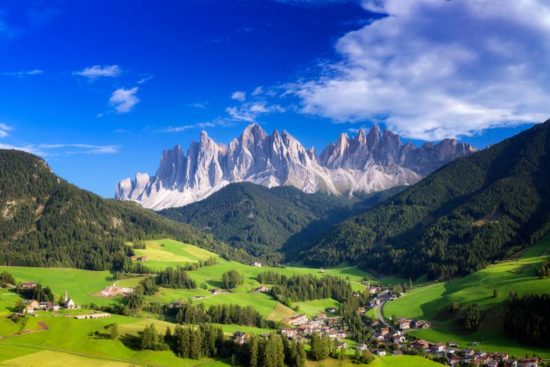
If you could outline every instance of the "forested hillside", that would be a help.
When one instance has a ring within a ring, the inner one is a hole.
[[[178,221],[190,224],[204,231],[210,232],[218,239],[228,243],[235,247],[244,249],[254,255],[281,262],[282,252],[287,254],[287,260],[294,261],[294,255],[301,249],[305,248],[319,240],[335,224],[384,200],[403,189],[395,188],[379,193],[350,198],[318,193],[314,194],[307,194],[293,187],[284,187],[268,188],[250,183],[240,183],[229,185],[206,199],[183,207],[163,210],[161,214]]]
[[[206,248],[230,258],[250,261],[250,257],[242,251],[237,251],[207,235],[201,233],[190,226],[174,222],[155,213],[141,208],[136,204],[103,199],[96,195],[78,188],[55,175],[42,159],[27,153],[11,150],[0,150],[0,265],[15,265],[65,267],[73,267],[99,270],[108,269],[119,266],[127,259],[129,248],[125,245],[125,241],[159,237],[170,237]]]
[[[358,263],[363,267],[376,270],[382,273],[395,273],[414,278],[426,273],[430,279],[445,279],[475,271],[489,263],[515,253],[521,248],[535,243],[550,230],[550,120],[518,135],[468,157],[455,160],[393,198],[361,215],[341,223],[315,246],[304,253],[307,263],[319,265],[333,265],[346,261]]]

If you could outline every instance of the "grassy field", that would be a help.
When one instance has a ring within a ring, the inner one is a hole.
[[[201,260],[206,260],[213,257],[218,258],[220,257],[213,253],[193,245],[183,243],[169,239],[162,239],[160,240],[156,240],[146,241],[146,249],[135,249],[134,251],[137,256],[147,256],[147,260],[145,264],[152,269],[158,270],[168,267],[175,267],[184,264],[197,262]]]
[[[16,281],[32,281],[40,283],[44,286],[49,286],[52,290],[56,298],[64,294],[66,289],[72,298],[79,304],[87,304],[91,302],[101,305],[105,305],[113,302],[113,300],[95,295],[105,287],[112,284],[111,274],[107,271],[90,271],[77,269],[59,268],[42,268],[22,267],[0,266],[0,271],[6,271],[12,274],[16,279]],[[0,290],[3,295],[7,291]],[[8,296],[2,295],[3,298]]]
[[[111,340],[106,337],[106,326],[116,321],[123,335],[135,335],[150,323],[154,323],[162,334],[167,326],[175,327],[169,322],[151,319],[152,315],[142,312],[138,318],[115,315],[108,319],[92,320],[79,320],[63,317],[63,313],[39,313],[37,317],[26,318],[24,322],[15,323],[6,318],[19,296],[11,291],[2,289],[0,295],[0,337],[0,366],[27,366],[39,361],[41,366],[119,366],[123,365],[188,366],[204,366],[227,365],[222,362],[206,359],[199,361],[181,360],[169,351],[141,351],[133,350],[123,343],[123,339]],[[160,288],[160,292],[146,299],[166,303],[178,300],[187,300],[194,296],[206,296],[201,300],[194,300],[208,305],[228,304],[251,305],[267,319],[281,321],[297,312],[279,303],[267,294],[253,292],[259,285],[257,277],[261,272],[274,271],[287,275],[312,274],[319,276],[326,274],[345,277],[357,291],[365,288],[361,283],[368,275],[355,267],[345,266],[324,270],[301,267],[274,268],[270,267],[258,267],[225,260],[197,247],[169,240],[147,241],[147,250],[135,250],[139,256],[147,256],[146,266],[158,269],[199,261],[215,256],[219,263],[188,273],[199,285],[198,289],[185,290]],[[103,306],[121,300],[104,298],[97,295],[103,288],[114,283],[120,287],[135,287],[143,277],[124,279],[114,282],[110,273],[106,271],[98,272],[70,269],[14,267],[0,267],[0,271],[5,270],[13,274],[17,281],[33,281],[51,287],[57,299],[66,289],[78,304],[95,303]],[[222,273],[237,269],[244,277],[244,283],[233,291],[214,296],[209,292],[213,288],[221,288]],[[337,307],[337,302],[331,299],[297,303],[300,311],[312,316],[328,307]],[[259,334],[267,333],[272,330],[234,325],[220,325],[226,334],[242,331]]]
[[[386,304],[383,311],[385,316],[407,317],[433,320],[433,329],[411,332],[416,336],[435,341],[454,341],[464,346],[473,341],[481,342],[480,348],[489,351],[506,351],[517,356],[523,356],[527,353],[536,353],[546,358],[550,358],[550,350],[537,349],[519,344],[506,336],[502,329],[502,311],[506,298],[510,292],[516,292],[521,295],[531,293],[550,293],[550,278],[540,279],[534,273],[536,268],[550,253],[550,237],[547,237],[537,245],[528,249],[517,259],[502,262],[491,266],[462,278],[443,283],[437,283],[417,288],[397,300]],[[479,330],[472,333],[464,333],[457,329],[452,320],[438,316],[442,310],[453,302],[458,302],[464,304],[478,304],[482,310],[487,311],[485,319]],[[496,288],[499,297],[493,299],[493,292]]]
[[[377,357],[374,361],[367,365],[363,364],[355,364],[348,360],[339,361],[341,360],[330,359],[318,362],[310,361],[306,361],[306,367],[347,367],[358,366],[381,367],[399,367],[403,366],[412,367],[437,367],[442,365],[424,358],[416,356],[403,355],[401,356],[389,356]]]
[[[317,315],[321,312],[325,312],[325,308],[333,307],[337,308],[339,304],[337,301],[331,298],[326,299],[322,299],[300,302],[294,302],[293,306],[299,306],[298,312],[303,313],[309,316],[309,317],[313,317]]]

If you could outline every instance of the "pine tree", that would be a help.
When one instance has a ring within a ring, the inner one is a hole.
[[[116,323],[113,323],[110,328],[110,338],[114,340],[115,339],[117,339],[119,335],[119,331],[118,326]]]
[[[257,336],[253,336],[250,341],[249,346],[249,367],[259,367],[259,341]]]

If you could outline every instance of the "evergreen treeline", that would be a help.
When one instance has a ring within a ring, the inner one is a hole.
[[[276,298],[281,302],[288,305],[292,301],[297,302],[309,300],[328,298],[332,298],[340,302],[342,302],[351,297],[353,293],[350,283],[342,278],[325,275],[319,278],[310,274],[304,275],[297,275],[289,277],[276,272],[267,271],[258,275],[258,280],[260,283],[273,285],[270,292]]]
[[[5,271],[4,271],[0,273],[0,287],[4,288],[9,285],[15,285],[16,283],[14,277],[9,273]]]
[[[520,298],[516,293],[511,293],[506,304],[505,330],[511,337],[530,345],[535,345],[546,348],[550,347],[550,294],[534,295],[526,295]]]
[[[243,366],[256,367],[282,367],[286,366],[297,367],[301,367],[305,366],[306,358],[306,354],[303,345],[299,342],[294,341],[273,333],[266,338],[254,335],[245,343],[241,345],[235,345],[235,350],[236,362]]]
[[[72,185],[56,176],[42,159],[24,152],[11,150],[0,150],[0,234],[0,264],[18,266],[72,267],[96,270],[112,269],[118,271],[132,266],[128,258],[133,252],[124,242],[129,240],[138,241],[154,238],[169,237],[208,249],[228,258],[249,263],[255,259],[243,251],[234,249],[216,240],[210,235],[204,235],[188,225],[174,222],[151,211],[143,209],[134,203],[102,199],[98,196]]]
[[[536,269],[536,274],[540,279],[545,278],[550,276],[550,258],[546,258],[542,264]]]
[[[16,287],[16,292],[25,298],[31,300],[35,300],[39,302],[54,302],[55,298],[53,292],[48,286],[44,287],[40,284],[36,284],[36,287],[28,289],[23,288],[20,282]]]
[[[176,316],[177,322],[184,324],[217,323],[222,324],[233,324],[249,326],[253,326],[261,328],[275,328],[278,326],[276,322],[266,320],[260,313],[250,306],[243,306],[232,304],[212,305],[207,310],[202,303],[197,305],[190,303],[181,303],[177,309]],[[175,311],[168,309],[169,314]]]
[[[229,271],[222,274],[222,284],[223,288],[228,289],[233,289],[237,287],[238,285],[242,284],[244,280],[242,275],[238,272],[234,270]]]
[[[179,357],[183,358],[198,359],[205,357],[220,357],[225,358],[232,357],[233,364],[254,367],[282,367],[286,366],[301,367],[305,366],[306,355],[302,344],[282,337],[274,333],[270,334],[267,338],[253,335],[239,343],[224,339],[223,329],[207,324],[202,324],[197,327],[191,326],[176,326],[173,332],[168,328],[163,336],[159,334],[152,323],[144,329],[140,336],[138,345],[139,349],[161,350],[170,349]]]
[[[331,266],[344,262],[359,263],[361,267],[375,270],[381,273],[395,273],[414,278],[426,273],[430,279],[447,279],[476,271],[493,261],[501,259],[539,241],[550,229],[550,120],[511,138],[465,158],[455,160],[406,190],[363,214],[340,224],[325,238],[303,255],[308,264]]]
[[[335,224],[381,202],[402,189],[397,188],[383,192],[353,197],[328,195],[320,193],[309,194],[293,187],[284,187],[268,188],[250,183],[235,183],[229,185],[205,199],[180,208],[165,209],[159,213],[180,222],[190,224],[205,231],[211,231],[216,238],[264,259],[269,263],[282,263],[282,253],[286,254],[288,259],[292,259],[298,251],[316,242]]]
[[[184,268],[178,267],[174,269],[169,267],[164,270],[159,272],[155,279],[156,284],[161,287],[168,288],[188,289],[192,289],[196,288],[196,282],[189,276]]]

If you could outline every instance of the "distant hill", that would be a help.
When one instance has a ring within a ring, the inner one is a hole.
[[[384,273],[397,273],[407,277],[416,277],[426,273],[430,279],[445,279],[475,271],[496,260],[501,259],[537,242],[550,230],[550,120],[498,144],[465,158],[459,158],[433,173],[418,183],[380,205],[338,225],[332,232],[303,254],[307,263],[319,265],[332,265],[347,261]]]
[[[144,209],[133,203],[102,199],[98,196],[78,188],[55,175],[41,158],[24,152],[12,150],[0,150],[0,265],[13,265],[63,267],[72,267],[98,270],[109,269],[126,260],[128,248],[124,241],[160,237],[170,237],[206,248],[227,257],[250,261],[250,257],[242,251],[237,251],[207,235],[201,233],[190,226],[174,222],[151,211]]]
[[[254,255],[278,261],[282,261],[282,254],[287,253],[287,260],[293,261],[297,260],[293,255],[317,241],[335,224],[380,202],[401,190],[400,188],[369,195],[364,195],[361,199],[322,194],[321,193],[307,194],[293,187],[282,187],[270,188],[250,183],[239,183],[229,185],[201,201],[179,208],[166,209],[158,213],[178,221],[190,224],[204,231],[210,232],[218,239],[228,243],[235,247],[244,249]]]

